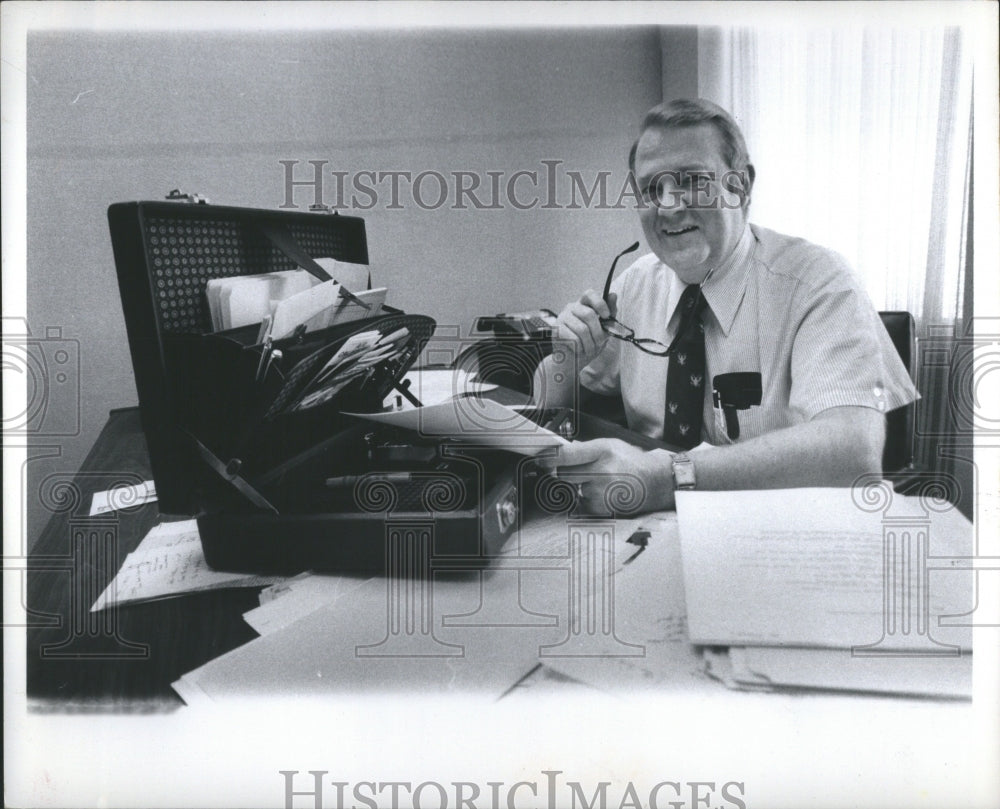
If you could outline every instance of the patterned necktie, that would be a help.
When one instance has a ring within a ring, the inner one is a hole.
[[[698,284],[690,284],[685,289],[677,306],[681,314],[677,334],[669,360],[666,390],[666,404],[664,422],[664,441],[688,450],[700,444],[703,414],[706,364],[704,334],[702,314],[707,304]]]

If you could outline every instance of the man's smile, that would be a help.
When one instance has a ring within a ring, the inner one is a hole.
[[[686,234],[697,230],[697,226],[693,225],[689,225],[678,228],[665,228],[660,232],[669,237],[674,237]]]

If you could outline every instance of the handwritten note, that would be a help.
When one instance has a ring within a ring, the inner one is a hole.
[[[791,490],[732,492],[679,492],[677,499],[691,641],[699,644],[790,645],[848,648],[881,642],[917,649],[942,643],[971,648],[971,629],[937,624],[940,616],[964,614],[974,608],[973,572],[955,564],[952,569],[938,569],[972,555],[972,527],[957,510],[933,511],[925,509],[913,498],[894,497],[891,513],[866,510],[853,500],[851,489],[801,489]]]
[[[92,613],[119,604],[132,603],[217,588],[261,586],[279,581],[282,577],[266,577],[212,570],[205,559],[195,521],[164,523],[151,530],[133,553],[129,554],[115,578],[101,594],[91,608]]]

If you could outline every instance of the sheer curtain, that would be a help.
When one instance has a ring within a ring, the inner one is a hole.
[[[878,309],[907,309],[921,325],[949,323],[961,316],[964,273],[964,254],[972,76],[971,61],[959,29],[871,28],[796,28],[783,29],[699,29],[698,93],[729,110],[743,128],[757,173],[750,218],[761,225],[828,246],[843,254],[858,272]]]
[[[698,93],[731,111],[744,130],[757,172],[750,213],[753,222],[827,246],[845,255],[861,278],[878,310],[906,309],[915,316],[919,338],[917,384],[923,398],[917,403],[915,455],[918,465],[957,482],[952,498],[971,518],[974,492],[971,451],[956,444],[956,415],[952,405],[951,384],[968,376],[971,353],[954,350],[959,343],[934,337],[965,335],[972,307],[967,295],[965,250],[971,190],[972,60],[959,28],[810,28],[729,29],[698,29]]]

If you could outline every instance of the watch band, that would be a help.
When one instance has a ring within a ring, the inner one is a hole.
[[[675,455],[672,461],[672,470],[675,490],[691,490],[695,488],[696,484],[695,469],[692,461],[688,455],[682,452]]]

